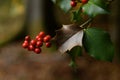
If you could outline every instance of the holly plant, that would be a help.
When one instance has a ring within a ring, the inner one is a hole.
[[[69,55],[71,59],[71,61],[70,65],[74,68],[76,64],[75,63],[76,58],[82,56],[83,51],[84,49],[86,53],[92,57],[98,60],[107,61],[112,61],[114,54],[114,47],[110,38],[110,37],[109,33],[101,29],[99,29],[91,25],[94,19],[97,15],[105,14],[109,14],[109,4],[113,1],[111,0],[52,0],[53,3],[55,3],[55,5],[60,7],[65,13],[69,13],[73,15],[71,15],[72,24],[64,25],[63,25],[61,29],[57,30],[56,31],[56,35],[52,39],[50,35],[46,35],[44,32],[40,32],[36,37],[35,39],[31,40],[29,36],[26,36],[25,39],[24,44],[23,42],[22,46],[30,51],[34,51],[36,53],[40,53],[41,51],[42,44],[45,43],[46,47],[51,47],[51,42],[54,41],[57,43],[58,50],[63,54],[65,53]]]

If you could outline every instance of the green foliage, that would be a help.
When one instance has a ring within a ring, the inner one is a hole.
[[[108,14],[109,13],[107,9],[106,1],[104,0],[89,0],[87,4],[83,5],[83,12],[90,16],[90,17],[94,17],[99,14]]]
[[[80,46],[76,46],[72,48],[68,53],[72,58],[73,59],[77,57],[82,55],[82,48]]]
[[[82,10],[81,6],[78,10],[72,12],[73,16],[72,14],[72,21],[76,22],[80,22],[82,18],[80,14],[82,13],[82,12],[81,8]]]
[[[60,7],[64,12],[68,12],[71,8],[70,1],[72,0],[51,0]]]
[[[81,48],[83,45],[85,49],[89,55],[99,60],[108,61],[112,61],[114,54],[114,48],[112,42],[108,33],[100,29],[94,28],[89,28],[91,23],[92,21],[97,15],[102,14],[107,14],[109,13],[108,8],[108,2],[110,1],[104,0],[88,0],[87,4],[86,2],[85,4],[79,1],[76,1],[78,5],[79,2],[81,4],[76,7],[72,8],[72,21],[73,21],[76,23],[74,24],[62,27],[61,29],[57,31],[57,39],[56,39],[59,44],[63,46],[58,47],[60,48],[58,49],[62,51],[61,52],[69,51],[68,53],[70,56],[72,60],[71,63],[72,66],[75,66],[75,58],[82,54],[82,52]],[[51,0],[55,3],[64,11],[66,12],[70,10],[71,8],[70,1],[72,0]],[[78,45],[81,46],[81,47],[76,46]],[[79,33],[79,34],[76,33],[80,32]],[[87,21],[85,20],[88,19]],[[80,23],[83,22],[82,24]],[[76,25],[77,23],[77,27]],[[80,28],[81,26],[81,30]],[[84,33],[83,31],[84,29]],[[87,15],[89,16],[86,16]],[[82,25],[79,25],[80,24]]]
[[[112,61],[114,54],[114,48],[109,35],[108,33],[102,30],[94,28],[89,28],[84,30],[83,44],[85,48],[85,49],[88,53],[89,54],[93,57],[99,60],[108,61]]]
[[[76,64],[75,59],[80,56],[82,55],[82,48],[80,46],[76,46],[72,48],[68,53],[71,58],[71,61],[69,65],[70,66],[74,68],[76,68],[77,65]]]

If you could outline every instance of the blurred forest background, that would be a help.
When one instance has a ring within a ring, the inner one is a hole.
[[[43,46],[43,52],[39,55],[32,53],[34,52],[29,52],[21,47],[21,45],[26,35],[30,35],[33,39],[40,31],[44,31],[49,34],[53,36],[55,35],[55,30],[61,27],[62,24],[69,24],[71,23],[69,15],[63,12],[49,0],[0,0],[0,80],[89,80],[119,80],[120,78],[120,8],[120,4],[119,0],[114,0],[110,6],[111,15],[103,15],[97,16],[93,22],[93,25],[108,31],[115,46],[115,56],[112,63],[107,62],[97,61],[86,55],[85,55],[78,59],[78,63],[79,69],[76,73],[68,66],[69,62],[69,57],[66,55],[60,56],[62,55],[53,48],[49,49],[46,50]]]

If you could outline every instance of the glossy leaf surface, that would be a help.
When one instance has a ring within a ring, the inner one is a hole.
[[[112,61],[114,54],[114,48],[110,38],[110,35],[106,32],[100,29],[94,28],[89,28],[84,30],[83,44],[85,48],[85,49],[88,53],[90,55],[95,58],[99,60],[108,61]]]
[[[94,17],[99,14],[108,14],[109,13],[107,9],[107,5],[105,0],[89,0],[87,4],[83,5],[83,12],[91,17]]]

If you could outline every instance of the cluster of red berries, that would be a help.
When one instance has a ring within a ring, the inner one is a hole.
[[[89,1],[87,0],[79,0],[81,1],[77,0],[79,1],[73,0],[71,0],[71,3],[70,3],[72,7],[75,7],[77,4],[77,2],[82,2],[80,3],[85,4]]]
[[[38,54],[41,53],[41,48],[43,45],[44,42],[46,44],[44,45],[48,48],[51,47],[51,41],[50,43],[51,39],[51,36],[50,35],[46,35],[45,32],[40,32],[36,37],[35,39],[31,39],[30,36],[26,36],[24,41],[22,45],[22,47],[29,50],[29,51],[33,51]]]

